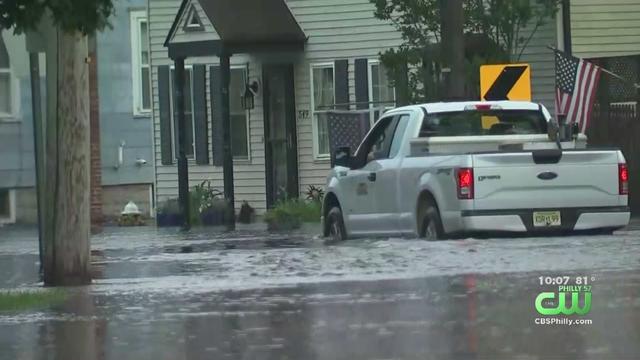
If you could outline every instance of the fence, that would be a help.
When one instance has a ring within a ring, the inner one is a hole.
[[[626,159],[628,165],[630,178],[629,183],[630,196],[629,194],[630,205],[634,213],[640,213],[640,120],[636,103],[628,104],[595,104],[591,123],[587,132],[589,140],[589,144],[593,146],[614,146],[621,149]]]

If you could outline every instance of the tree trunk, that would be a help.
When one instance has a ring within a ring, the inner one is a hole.
[[[90,132],[88,66],[86,61],[88,54],[87,38],[79,33],[69,34],[57,29],[57,53],[48,54],[57,59],[57,73],[53,75],[57,84],[56,88],[55,115],[47,118],[46,196],[45,253],[44,276],[45,285],[78,285],[91,282],[90,273]]]

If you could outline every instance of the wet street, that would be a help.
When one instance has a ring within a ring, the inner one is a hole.
[[[443,241],[433,242],[402,238],[353,240],[336,246],[326,246],[319,237],[302,232],[293,234],[268,234],[259,229],[247,229],[227,234],[204,229],[185,234],[173,229],[137,228],[111,228],[93,238],[96,278],[92,286],[71,289],[65,304],[27,312],[0,313],[0,359],[432,359],[638,359],[640,345],[640,227],[633,227],[610,236],[591,236]],[[592,288],[591,311],[586,315],[569,315],[568,320],[587,319],[592,323],[539,325],[535,302],[538,294],[558,287],[540,284],[540,277],[554,279],[559,276],[586,277]],[[37,240],[34,230],[0,228],[0,289],[39,288]]]

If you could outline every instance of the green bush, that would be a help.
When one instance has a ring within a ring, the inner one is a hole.
[[[273,209],[269,209],[265,215],[265,220],[267,223],[270,230],[287,230],[298,229],[303,222],[319,222],[321,215],[321,203],[317,201],[304,201],[297,199],[290,199],[292,200],[280,201]]]

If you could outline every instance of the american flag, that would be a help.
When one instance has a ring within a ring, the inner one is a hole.
[[[579,123],[582,134],[586,132],[592,112],[593,105],[601,71],[601,68],[587,61],[556,51],[556,113],[566,115],[566,123]]]
[[[340,147],[349,146],[353,155],[362,140],[370,129],[369,110],[363,111],[344,111],[336,110],[327,112],[328,120],[328,128],[332,166],[334,161],[333,156],[335,150]]]

